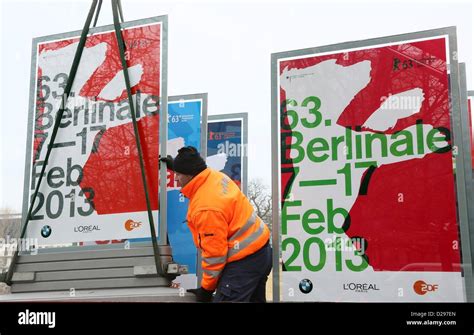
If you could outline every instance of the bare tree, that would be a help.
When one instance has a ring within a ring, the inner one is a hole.
[[[4,208],[0,208],[0,238],[7,238],[9,235],[11,238],[15,237],[19,237],[20,233],[21,219],[21,215],[17,213],[10,208],[6,207]]]
[[[248,185],[248,197],[255,210],[257,214],[264,222],[268,224],[270,230],[272,226],[272,199],[270,191],[268,186],[260,179],[252,179]]]
[[[16,213],[10,208],[0,208],[0,238],[2,241],[0,251],[0,294],[4,294],[8,292],[9,288],[3,282],[5,281],[6,271],[8,270],[10,258],[8,242],[8,238],[14,238],[19,237],[20,232],[21,220],[21,215]]]

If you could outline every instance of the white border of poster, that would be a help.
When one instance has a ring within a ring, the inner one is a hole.
[[[280,211],[281,207],[280,178],[280,132],[279,119],[280,115],[279,108],[280,91],[279,74],[279,62],[294,59],[299,59],[358,50],[362,50],[396,44],[426,40],[438,37],[445,37],[450,54],[446,56],[449,63],[450,89],[452,123],[451,121],[454,146],[461,153],[456,156],[456,166],[461,168],[456,170],[456,196],[458,207],[461,249],[463,257],[462,262],[464,273],[462,280],[462,288],[465,301],[472,301],[472,285],[471,256],[468,221],[468,208],[466,187],[465,164],[466,155],[463,146],[463,130],[461,124],[466,115],[461,115],[459,79],[459,70],[457,56],[456,31],[455,27],[444,28],[431,30],[351,42],[330,45],[319,47],[276,53],[272,54],[271,65],[272,150],[272,190],[273,200],[272,204],[273,212],[273,227],[272,238],[274,250],[273,261],[273,301],[280,301],[282,297],[281,285],[285,283],[281,282],[281,261],[280,257],[281,239],[280,227],[281,221]],[[375,297],[372,301],[395,301]],[[336,301],[330,299],[321,301]],[[401,301],[412,301],[410,300],[397,300]]]

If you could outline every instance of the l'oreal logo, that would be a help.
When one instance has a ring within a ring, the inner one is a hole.
[[[347,284],[343,284],[343,289],[362,293],[366,293],[371,290],[376,291],[380,289],[375,285],[377,284],[357,283],[345,283]]]
[[[98,225],[90,225],[86,226],[80,226],[74,227],[74,232],[79,233],[90,233],[94,231],[99,231],[101,230]]]

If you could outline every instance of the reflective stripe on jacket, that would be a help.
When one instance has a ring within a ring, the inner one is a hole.
[[[192,179],[181,191],[190,201],[187,216],[188,225],[192,233],[195,245],[201,250],[203,275],[201,285],[204,289],[211,290],[215,289],[220,275],[226,263],[236,261],[254,253],[263,247],[269,239],[270,232],[266,224],[255,214],[252,206],[236,184],[227,176],[220,172],[207,168]]]

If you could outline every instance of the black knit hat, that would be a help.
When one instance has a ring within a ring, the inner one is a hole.
[[[179,149],[178,154],[174,159],[173,163],[173,167],[174,171],[182,174],[194,176],[198,174],[207,168],[207,166],[205,162],[195,147],[191,146],[187,146]]]

